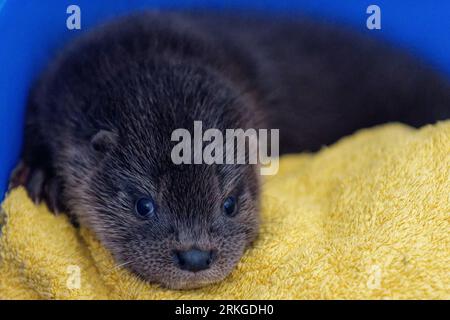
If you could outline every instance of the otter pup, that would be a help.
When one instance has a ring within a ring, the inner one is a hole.
[[[70,44],[38,80],[29,97],[22,161],[11,180],[11,186],[23,184],[36,203],[44,199],[52,211],[64,211],[84,226],[90,228],[119,263],[144,279],[172,288],[194,288],[221,280],[228,275],[257,234],[259,218],[259,175],[255,165],[175,165],[169,156],[174,144],[170,135],[177,127],[192,130],[194,121],[202,121],[203,127],[224,130],[228,128],[280,128],[280,152],[312,151],[358,129],[389,121],[402,121],[415,126],[449,117],[449,85],[433,72],[408,57],[374,41],[338,28],[313,23],[303,19],[285,19],[192,13],[167,13],[149,12],[127,17],[100,27]]]

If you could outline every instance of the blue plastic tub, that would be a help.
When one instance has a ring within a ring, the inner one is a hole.
[[[25,102],[30,83],[48,62],[54,52],[72,38],[89,29],[103,20],[132,11],[147,8],[175,9],[186,8],[200,8],[244,10],[249,9],[290,14],[300,12],[328,19],[343,21],[361,30],[366,30],[366,10],[369,5],[376,4],[381,8],[381,30],[365,31],[386,38],[413,51],[435,65],[445,73],[450,74],[450,1],[444,0],[413,1],[409,0],[366,1],[352,0],[341,1],[329,0],[252,0],[248,1],[230,0],[118,0],[111,1],[91,0],[0,0],[0,200],[4,197],[9,173],[18,160],[22,137]],[[81,30],[70,30],[66,29],[67,6],[77,4],[81,9]]]

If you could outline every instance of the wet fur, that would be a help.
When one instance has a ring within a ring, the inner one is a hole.
[[[407,56],[367,38],[328,26],[320,25],[302,19],[286,20],[193,14],[146,13],[108,24],[82,37],[67,47],[37,82],[29,97],[23,153],[23,167],[30,173],[19,179],[38,202],[43,197],[54,211],[63,210],[94,231],[100,240],[112,253],[117,261],[145,279],[173,288],[193,288],[223,279],[236,265],[244,251],[257,235],[259,219],[259,180],[255,166],[173,165],[169,153],[174,145],[169,138],[175,128],[192,129],[194,120],[202,120],[204,128],[279,128],[282,153],[317,149],[361,128],[389,121],[400,121],[417,126],[450,117],[449,84],[433,72]],[[195,273],[180,270],[173,262],[172,251],[193,246],[218,250],[218,259],[210,269]],[[134,215],[134,201],[150,194],[158,203],[158,219],[143,220]],[[227,195],[239,196],[239,213],[234,217],[226,217],[220,208]]]

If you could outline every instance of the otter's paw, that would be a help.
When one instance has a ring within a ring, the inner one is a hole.
[[[8,191],[13,189],[19,186],[25,186],[26,183],[28,179],[30,169],[29,167],[25,165],[23,161],[20,161],[18,165],[16,166],[12,172],[9,180]]]
[[[10,180],[8,189],[10,190],[19,186],[24,186],[33,202],[38,204],[42,201],[45,201],[50,211],[51,211],[57,214],[64,209],[60,201],[60,185],[55,177],[46,173],[42,168],[33,168],[26,165],[22,160],[13,171]]]

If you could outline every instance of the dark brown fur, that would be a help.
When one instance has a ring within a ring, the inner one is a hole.
[[[172,131],[178,127],[192,130],[193,120],[202,120],[204,128],[280,128],[281,152],[315,150],[357,129],[388,121],[401,121],[417,125],[449,117],[449,84],[410,58],[363,37],[308,22],[267,20],[258,18],[244,19],[238,17],[163,13],[147,13],[105,26],[83,37],[68,47],[40,79],[30,95],[22,169],[14,184],[23,183],[38,202],[43,197],[52,209],[66,211],[83,225],[92,229],[100,240],[112,253],[117,261],[147,280],[173,288],[193,288],[223,279],[236,265],[247,246],[255,239],[258,228],[259,183],[256,168],[250,165],[174,165],[170,159]],[[199,272],[182,271],[173,262],[173,251],[193,247],[218,251],[218,257],[209,269]],[[134,215],[134,201],[150,194],[158,205],[157,219],[143,220]],[[233,217],[225,216],[221,205],[228,195],[237,195],[239,212]]]

